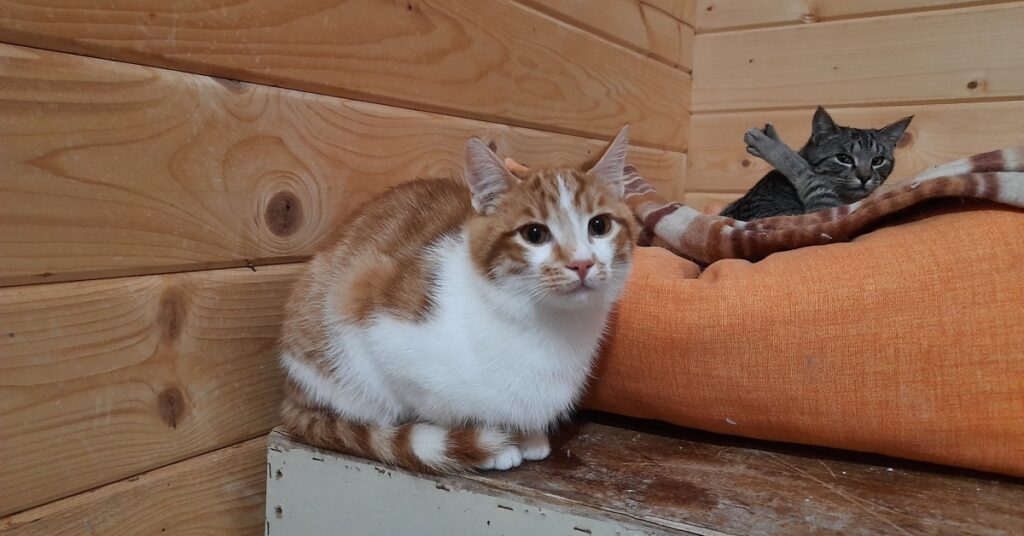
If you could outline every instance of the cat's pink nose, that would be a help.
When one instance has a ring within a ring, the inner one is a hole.
[[[581,281],[585,279],[589,269],[593,266],[593,262],[588,260],[578,260],[570,263],[566,265],[567,268],[576,272],[579,277]]]

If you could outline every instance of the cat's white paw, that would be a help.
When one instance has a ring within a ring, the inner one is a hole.
[[[476,466],[477,469],[486,470],[497,470],[502,471],[511,469],[520,466],[523,460],[523,456],[520,450],[517,446],[511,445],[504,448],[493,456]]]
[[[551,454],[551,449],[549,441],[546,435],[540,434],[525,437],[519,445],[523,459],[530,461],[534,461],[546,459]]]

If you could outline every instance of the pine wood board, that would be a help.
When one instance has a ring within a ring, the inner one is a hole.
[[[523,3],[577,26],[687,72],[692,69],[694,31],[693,27],[685,23],[680,13],[667,12],[655,3],[644,0],[518,0]]]
[[[0,467],[0,515],[16,512],[263,434],[279,421],[280,381],[275,350],[288,289],[301,265],[296,264],[237,269],[6,288],[0,290],[0,434],[4,460]]]
[[[696,112],[738,110],[795,108],[817,105],[855,105],[967,101],[1024,98],[1024,39],[1020,39],[1020,28],[1024,26],[1024,3],[1015,3],[783,27],[731,32],[700,34],[696,37],[692,110]]]
[[[354,208],[390,186],[419,177],[461,175],[464,144],[475,135],[494,144],[500,154],[513,156],[529,165],[576,164],[602,151],[608,142],[166,70],[0,44],[0,286],[238,266],[299,259],[311,253]],[[683,194],[684,153],[635,147],[629,158],[666,196],[677,198]]]
[[[740,193],[716,193],[696,192],[689,192],[685,195],[684,202],[687,205],[699,211],[705,212],[710,207],[719,207],[714,212],[716,213],[726,206],[742,196]]]
[[[83,534],[101,534],[107,536],[125,536],[165,534],[179,536],[255,536],[264,534],[264,503],[266,471],[266,437],[261,437],[196,457],[5,518],[0,518],[0,534],[7,536],[75,536]]]
[[[154,0],[112,0],[100,6],[62,5],[43,0],[5,0],[0,3],[0,37],[10,43],[95,56],[509,124],[608,139],[624,124],[631,123],[637,144],[685,151],[690,81],[688,74],[657,62],[641,61],[635,52],[594,37],[586,31],[541,14],[511,0],[464,1],[460,0],[304,0],[296,2],[216,0],[200,4]]]
[[[909,115],[915,116],[896,152],[896,167],[889,180],[896,181],[911,177],[928,168],[970,155],[1008,147],[1024,146],[1024,101],[972,103],[861,108],[836,108],[830,110],[835,120],[841,124],[864,128],[877,128]],[[798,110],[738,112],[697,114],[693,116],[694,145],[688,155],[687,197],[692,192],[744,192],[770,170],[767,163],[746,153],[742,135],[747,129],[769,122],[775,125],[786,143],[795,148],[801,147],[808,139],[813,107]]]
[[[856,1],[842,0],[775,0],[768,2],[761,0],[697,0],[697,31],[704,32],[742,29],[757,27],[793,24],[806,24],[834,20],[888,15],[898,13],[925,11],[1009,2],[1009,0],[860,0]]]

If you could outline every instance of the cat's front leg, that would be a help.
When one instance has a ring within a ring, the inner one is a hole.
[[[806,212],[813,212],[840,205],[841,201],[835,191],[827,185],[832,181],[829,177],[818,175],[806,160],[783,142],[774,128],[769,122],[763,129],[753,128],[745,132],[744,139],[749,153],[763,159],[784,175],[796,189],[800,201],[804,206]]]
[[[774,128],[771,124],[766,124],[764,128],[752,128],[745,133],[744,140],[748,153],[764,160],[788,177],[792,182],[805,175],[814,172],[806,160],[782,142]]]
[[[549,440],[546,434],[542,433],[524,435],[520,441],[519,447],[524,460],[534,461],[546,459],[551,454],[551,449]]]

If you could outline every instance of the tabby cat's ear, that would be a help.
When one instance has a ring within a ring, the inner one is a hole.
[[[823,107],[818,106],[814,114],[812,121],[812,139],[817,141],[824,137],[838,132],[838,127],[832,118]]]
[[[469,186],[472,194],[472,205],[478,213],[487,214],[493,211],[503,193],[505,193],[514,180],[502,163],[491,149],[477,138],[471,138],[467,144],[465,150],[465,179]]]
[[[605,152],[598,161],[587,173],[599,180],[619,198],[624,195],[625,187],[625,167],[628,148],[628,125],[622,128]]]
[[[913,116],[908,116],[879,130],[880,134],[883,138],[891,147],[895,147],[913,119]]]

